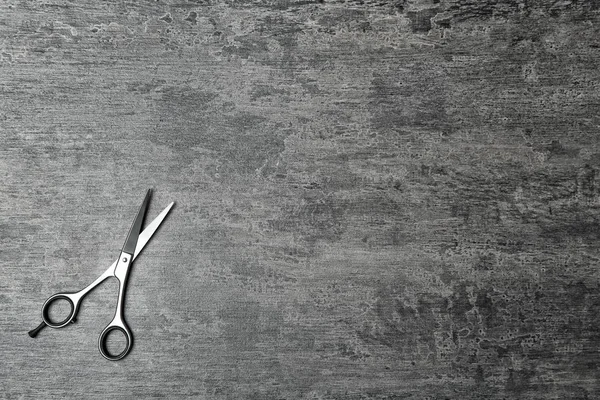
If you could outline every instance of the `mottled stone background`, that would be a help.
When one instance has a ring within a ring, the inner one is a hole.
[[[484,0],[208,0],[138,1],[2,0],[0,8],[0,397],[10,399],[86,398],[329,399],[592,399],[600,396],[600,1]],[[61,330],[46,329],[34,340],[26,335],[39,321],[42,302],[55,292],[79,289],[91,282],[114,260],[147,187],[155,190],[149,213],[151,218],[172,200],[177,205],[135,265],[128,287],[126,317],[136,339],[134,350],[122,362],[107,362],[97,351],[97,336],[112,317],[118,285],[112,280],[87,297],[76,324]]]

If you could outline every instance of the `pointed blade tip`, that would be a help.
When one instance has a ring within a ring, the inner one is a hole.
[[[171,203],[167,205],[163,211],[164,212],[169,212],[172,207],[174,206],[175,202],[171,202]]]

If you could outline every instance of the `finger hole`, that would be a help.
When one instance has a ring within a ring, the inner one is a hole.
[[[128,342],[125,333],[115,329],[108,332],[106,336],[105,343],[105,348],[108,354],[112,356],[116,356],[121,354],[127,347]]]
[[[44,308],[43,313],[44,318],[47,324],[51,326],[61,326],[69,322],[73,312],[74,306],[72,302],[68,297],[64,296],[58,296],[48,302]]]
[[[125,330],[120,327],[113,326],[105,331],[100,338],[100,350],[104,357],[110,360],[118,360],[124,357],[130,349],[130,340]]]

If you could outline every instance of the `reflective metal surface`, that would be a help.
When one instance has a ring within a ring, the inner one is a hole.
[[[131,252],[122,251],[117,260],[102,273],[96,280],[80,291],[71,293],[58,293],[48,298],[42,306],[42,313],[43,323],[28,334],[34,338],[45,325],[55,328],[62,328],[74,321],[83,298],[92,290],[107,278],[114,277],[119,280],[119,291],[114,318],[103,330],[99,338],[99,352],[108,360],[114,361],[124,358],[129,352],[133,344],[133,338],[124,318],[124,302],[127,279],[132,264],[161,224],[175,203],[170,203],[140,234],[139,231],[148,203],[150,191],[148,191],[125,242],[124,249],[135,247],[135,251]],[[125,336],[126,342],[125,350],[116,355],[110,353],[105,345],[109,333],[116,330],[120,331]],[[69,315],[62,321],[53,321],[50,316],[50,308],[53,302],[64,300],[68,302],[71,308]]]

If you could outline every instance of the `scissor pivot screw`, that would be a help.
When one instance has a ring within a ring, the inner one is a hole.
[[[125,262],[127,262],[127,257],[123,257],[122,261]]]

